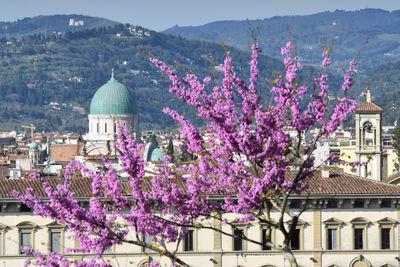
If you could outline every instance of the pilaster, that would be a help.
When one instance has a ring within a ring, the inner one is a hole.
[[[313,232],[313,250],[316,252],[313,252],[313,257],[314,267],[321,267],[322,265],[322,253],[319,251],[322,251],[322,233],[321,214],[321,210],[319,209],[314,209],[313,212],[313,222],[312,226]]]

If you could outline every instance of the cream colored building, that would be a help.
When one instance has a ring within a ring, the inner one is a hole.
[[[331,174],[317,172],[309,179],[309,201],[306,201],[306,194],[291,198],[290,206],[294,212],[304,205],[308,205],[308,210],[302,214],[298,229],[292,242],[293,250],[300,266],[340,266],[344,267],[375,266],[400,266],[400,188],[380,182],[355,176],[331,171]],[[28,256],[21,254],[21,244],[30,246],[44,253],[52,250],[64,252],[66,248],[74,247],[78,245],[73,239],[69,239],[70,234],[65,227],[42,217],[33,215],[26,207],[11,197],[9,188],[23,188],[31,186],[43,194],[36,180],[0,180],[0,202],[1,206],[0,227],[0,266],[22,266]],[[280,251],[265,249],[261,246],[204,229],[194,229],[181,245],[178,253],[181,258],[192,266],[249,266],[290,266]],[[141,266],[150,260],[160,261],[162,266],[170,266],[170,261],[164,257],[160,258],[156,253],[144,252],[142,248],[130,245],[113,246],[104,256],[104,260],[110,260],[113,266]],[[78,178],[74,182],[80,184],[76,187],[76,197],[83,202],[88,202],[91,190],[91,180],[87,178]],[[237,225],[250,238],[263,242],[263,230],[266,226],[256,223]],[[236,233],[229,225],[214,221],[209,222],[229,233]],[[278,243],[283,241],[282,235],[277,231],[273,231],[272,241]],[[70,258],[78,261],[91,255],[69,254]],[[56,184],[61,179],[53,178],[48,182]],[[277,214],[273,213],[273,219],[278,220]]]

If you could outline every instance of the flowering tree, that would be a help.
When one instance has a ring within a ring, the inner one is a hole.
[[[255,222],[267,224],[266,239],[270,241],[271,229],[278,229],[285,239],[281,244],[269,242],[266,245],[282,251],[293,267],[298,265],[290,247],[290,242],[302,211],[294,213],[288,207],[289,196],[300,193],[307,188],[307,177],[314,171],[312,154],[319,139],[334,132],[341,123],[345,121],[348,113],[354,112],[357,103],[347,97],[340,98],[328,117],[328,76],[325,70],[330,64],[330,50],[324,50],[321,74],[313,80],[311,91],[307,85],[299,85],[298,72],[302,67],[299,57],[293,55],[293,45],[289,42],[281,51],[284,58],[285,71],[274,80],[270,91],[273,96],[272,104],[262,104],[259,79],[258,58],[261,50],[258,44],[252,45],[252,57],[250,67],[250,79],[247,83],[236,76],[231,57],[227,54],[223,67],[224,77],[220,85],[210,88],[210,76],[201,81],[193,73],[180,78],[172,68],[154,57],[150,59],[158,68],[167,74],[172,82],[170,91],[195,109],[197,113],[207,124],[203,133],[177,112],[165,107],[163,112],[170,115],[181,124],[180,131],[189,152],[197,154],[200,159],[177,167],[170,163],[170,158],[166,156],[163,166],[158,170],[159,174],[152,177],[145,177],[145,166],[141,152],[143,146],[134,142],[128,131],[120,125],[116,146],[121,153],[122,169],[129,177],[129,182],[125,183],[119,180],[116,172],[106,160],[107,169],[97,175],[78,162],[71,162],[65,174],[65,183],[53,189],[39,176],[50,199],[45,201],[34,194],[32,189],[28,189],[24,195],[15,192],[15,196],[34,209],[34,213],[51,218],[68,226],[75,238],[80,240],[81,247],[69,250],[96,254],[89,262],[79,262],[77,266],[108,266],[99,260],[105,249],[114,244],[126,243],[151,249],[168,258],[175,264],[187,266],[177,255],[178,245],[190,227],[213,230],[232,237],[232,231],[225,231],[218,226],[226,224],[237,230],[237,224]],[[84,207],[75,199],[71,185],[75,168],[93,179],[89,209]],[[55,253],[46,255],[30,250],[36,257],[35,264],[57,264],[67,266],[72,263],[63,256]],[[343,92],[351,89],[356,64],[354,60],[344,77]],[[319,133],[309,142],[303,142],[305,132],[314,128],[319,129]],[[261,241],[250,239],[242,230],[241,239],[261,245]],[[286,130],[287,125],[296,131],[296,140],[292,139]],[[271,220],[271,213],[279,213],[278,220]],[[307,96],[310,100],[305,108],[301,102]],[[151,242],[146,241],[142,236],[153,236]],[[131,238],[128,232],[132,232],[137,235]]]

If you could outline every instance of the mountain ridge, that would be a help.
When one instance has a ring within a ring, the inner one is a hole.
[[[51,34],[55,32],[61,33],[71,31],[79,31],[94,28],[111,26],[121,23],[102,18],[75,14],[57,14],[55,15],[41,15],[33,17],[27,17],[10,22],[11,21],[6,21],[0,22],[0,37],[15,38],[19,39],[26,35],[39,34]]]
[[[264,19],[241,21],[217,21],[198,26],[182,27],[173,27],[162,32],[187,38],[221,43],[222,42],[240,49],[245,49],[252,41],[252,33],[254,33],[264,48],[265,54],[275,57],[280,56],[275,48],[285,43],[289,38],[296,41],[299,52],[306,64],[315,65],[319,64],[323,45],[328,45],[335,37],[334,51],[332,59],[334,68],[338,70],[354,57],[358,57],[359,63],[363,66],[362,71],[367,72],[373,69],[371,65],[375,66],[385,61],[395,62],[400,59],[400,10],[392,11],[387,11],[379,9],[365,9],[356,11],[337,10],[333,12],[328,11],[310,15],[298,16],[282,16]],[[360,56],[357,54],[365,47]]]
[[[183,76],[188,70],[198,74],[200,79],[215,72],[214,76],[220,77],[219,65],[211,65],[211,57],[216,62],[222,63],[227,49],[229,49],[234,60],[239,66],[250,59],[250,52],[201,41],[188,40],[152,31],[139,26],[118,24],[113,26],[96,28],[58,34],[36,34],[24,36],[21,40],[0,38],[0,94],[4,95],[0,100],[0,127],[4,129],[14,129],[22,124],[33,123],[39,131],[59,130],[85,132],[87,127],[87,114],[90,101],[97,89],[109,79],[112,67],[115,69],[117,79],[128,87],[135,97],[140,115],[141,129],[175,127],[173,120],[162,114],[161,109],[167,106],[185,113],[196,122],[195,114],[179,100],[168,92],[169,83],[149,61],[147,51],[174,67]],[[282,69],[282,63],[268,56],[260,56],[260,65],[262,69],[261,75],[267,77],[277,68]],[[242,77],[249,76],[246,71]]]

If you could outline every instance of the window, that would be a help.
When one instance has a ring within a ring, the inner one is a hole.
[[[64,232],[65,226],[60,224],[56,222],[52,222],[52,223],[46,225],[48,229],[48,250],[51,252],[55,252],[62,253],[63,251],[63,242]]]
[[[22,222],[18,224],[17,224],[19,240],[19,254],[25,254],[24,249],[26,247],[34,248],[34,233],[37,226],[36,224],[29,222]]]
[[[238,229],[234,229],[233,234],[233,250],[235,251],[239,251],[243,250],[243,240],[242,238],[243,234],[243,230]]]
[[[354,229],[354,249],[363,249],[363,237],[364,229]]]
[[[381,208],[390,208],[391,206],[391,200],[389,199],[385,199],[381,201]]]
[[[99,123],[96,124],[96,130],[98,134],[99,132]]]
[[[304,231],[304,227],[306,226],[306,222],[303,221],[299,219],[297,223],[296,228],[293,232],[291,238],[290,242],[290,246],[292,250],[299,250],[303,249]],[[293,220],[291,220],[287,222],[288,226],[291,227],[292,221]]]
[[[327,207],[328,208],[337,208],[338,204],[337,200],[328,200]]]
[[[117,131],[116,127],[116,123],[114,123],[113,126],[113,132],[116,133]]]
[[[30,208],[25,204],[21,204],[20,207],[20,212],[31,212],[31,208]]]
[[[109,254],[113,253],[112,248],[112,246],[110,246],[106,248],[105,249],[103,253],[105,254]]]
[[[381,249],[390,249],[390,235],[391,229],[389,228],[381,228]]]
[[[32,246],[32,233],[28,232],[21,232],[20,235],[20,254],[25,254],[25,248],[27,247],[31,248]]]
[[[189,231],[185,234],[184,241],[184,251],[193,251],[194,249],[194,230],[187,230]]]
[[[354,203],[354,208],[363,208],[364,206],[364,201],[362,200],[355,200]]]
[[[297,200],[292,200],[289,205],[289,207],[295,209],[299,209],[301,206],[301,201]]]
[[[343,222],[335,218],[330,218],[324,222],[326,230],[325,231],[326,235],[325,238],[326,250],[339,250],[340,248],[340,229]]]
[[[61,232],[51,232],[50,235],[50,251],[52,252],[56,252],[60,253],[61,251]]]
[[[337,229],[327,229],[327,249],[330,250],[337,250]]]
[[[380,244],[380,249],[389,249],[392,247],[391,242],[391,240],[394,240],[394,236],[390,236],[393,235],[394,231],[394,226],[396,222],[396,220],[386,217],[385,218],[378,221],[379,226]]]
[[[359,217],[352,220],[350,221],[353,225],[353,248],[357,250],[363,249],[367,249],[368,239],[367,241],[368,236],[367,231],[368,227],[367,227],[370,222],[366,219],[361,217]]]
[[[105,133],[107,133],[107,123],[105,123]]]
[[[261,250],[269,250],[273,249],[271,247],[267,245],[268,242],[273,243],[273,240],[275,240],[275,229],[271,227],[269,230],[268,224],[265,223],[261,223],[260,226],[260,240],[262,245],[261,246]],[[270,218],[270,222],[274,224],[278,223]]]
[[[268,229],[262,229],[262,250],[271,250],[271,247],[266,244],[269,242],[271,242],[271,236],[267,237]]]
[[[291,250],[299,250],[301,249],[300,244],[300,229],[294,229],[294,231],[291,238],[290,244]]]
[[[81,247],[80,240],[78,238],[74,238],[74,248],[80,248]]]
[[[153,236],[147,236],[143,235],[143,241],[144,243],[152,245],[153,243]],[[155,252],[151,249],[146,247],[143,247],[142,250],[144,252]]]

